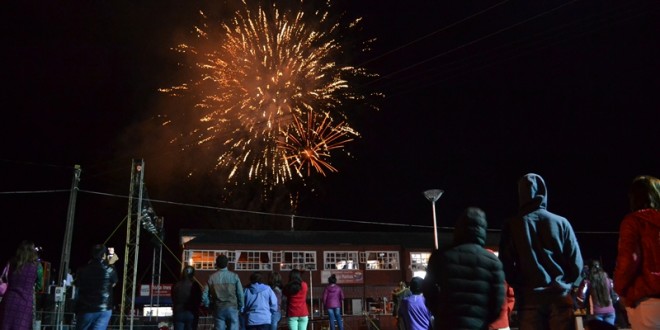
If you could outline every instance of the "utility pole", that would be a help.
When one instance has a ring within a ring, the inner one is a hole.
[[[79,185],[81,173],[81,165],[75,165],[73,177],[70,192],[69,202],[66,225],[59,269],[58,281],[57,281],[56,286],[66,287],[64,283],[70,267],[70,255],[74,223],[74,218],[76,206],[77,194],[79,190]],[[58,329],[60,329],[62,325],[64,308],[64,301],[59,301],[56,305],[56,324]]]

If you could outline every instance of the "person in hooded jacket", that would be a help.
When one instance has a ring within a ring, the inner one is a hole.
[[[455,226],[452,246],[446,250],[435,250],[429,259],[426,275],[423,284],[423,292],[427,306],[434,318],[433,330],[456,330],[461,329],[484,330],[499,317],[505,296],[504,275],[501,264],[496,255],[486,250],[485,245],[487,230],[487,224],[485,214],[480,208],[472,207],[466,209]]]
[[[339,330],[344,330],[342,317],[341,313],[342,301],[344,300],[344,296],[342,288],[336,284],[337,280],[336,275],[332,274],[328,279],[329,285],[324,289],[323,296],[323,303],[325,307],[329,317],[329,330],[335,330],[335,324],[337,324]]]
[[[627,316],[633,330],[654,329],[660,329],[660,179],[650,176],[639,176],[633,180],[628,193],[631,212],[625,216],[620,225],[618,248],[618,252],[614,274],[614,288],[626,308]]]
[[[572,289],[574,283],[579,279],[583,266],[583,260],[578,242],[572,227],[567,219],[547,210],[547,190],[544,180],[540,175],[528,173],[518,181],[519,207],[519,214],[505,222],[502,229],[499,253],[499,257],[502,262],[507,281],[514,289],[520,330],[550,329],[554,330],[575,328]]]
[[[254,272],[250,277],[250,285],[245,289],[244,298],[245,296],[244,311],[246,318],[246,329],[269,330],[271,327],[272,313],[276,312],[278,307],[277,297],[269,285],[263,283],[263,275],[259,272]]]

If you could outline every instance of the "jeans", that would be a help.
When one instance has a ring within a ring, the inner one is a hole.
[[[616,314],[614,312],[612,313],[594,314],[593,317],[595,319],[606,322],[612,325],[616,324],[615,323]]]
[[[234,307],[228,307],[226,308],[216,308],[213,314],[214,318],[215,330],[239,330],[239,316],[238,309]]]
[[[112,310],[100,312],[83,313],[77,314],[76,321],[76,330],[103,330],[107,329],[112,314]]]
[[[337,308],[330,308],[327,310],[329,318],[329,322],[330,330],[334,330],[335,328],[335,322],[338,326],[340,330],[344,330],[343,325],[343,323],[341,314],[341,310],[338,306]]]
[[[183,311],[177,313],[173,315],[174,326],[174,330],[191,330],[196,329],[195,318],[192,312],[188,311]]]
[[[271,315],[271,330],[277,330],[278,324],[281,319],[281,312],[277,311],[278,312],[273,312]]]
[[[547,297],[541,300],[523,304],[518,307],[519,330],[575,330],[574,310],[571,297],[554,296],[556,297]]]
[[[302,317],[289,317],[288,320],[289,330],[306,330],[307,328],[308,320],[309,322],[308,316],[304,316]]]

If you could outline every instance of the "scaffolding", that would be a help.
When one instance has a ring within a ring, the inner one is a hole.
[[[132,167],[126,226],[126,243],[124,252],[126,257],[123,274],[122,297],[119,326],[120,329],[133,329],[137,311],[135,303],[139,254],[141,228],[155,237],[152,265],[152,277],[150,291],[150,303],[154,306],[153,291],[154,287],[160,288],[162,256],[162,246],[163,218],[158,218],[151,204],[144,182],[145,165],[144,160],[133,160]],[[159,296],[156,296],[156,305],[159,305]]]
[[[124,253],[125,257],[122,286],[122,299],[120,311],[120,329],[124,329],[125,322],[128,322],[128,328],[133,330],[135,311],[135,284],[137,276],[137,270],[139,251],[140,225],[141,216],[137,211],[142,209],[144,181],[144,160],[132,160],[131,181],[129,189],[128,210],[126,225],[126,241]]]

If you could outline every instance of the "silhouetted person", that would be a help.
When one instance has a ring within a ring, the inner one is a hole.
[[[590,271],[588,277],[582,281],[578,290],[578,300],[588,307],[589,313],[593,318],[607,322],[614,325],[616,316],[614,304],[614,298],[616,295],[613,288],[613,282],[609,277],[607,273],[603,270],[599,261],[593,260],[590,264]]]
[[[201,305],[202,295],[201,287],[194,278],[195,270],[192,266],[185,266],[182,272],[180,280],[174,286],[172,291],[174,330],[193,330],[197,329],[199,317],[199,309]]]
[[[115,269],[106,262],[107,250],[105,246],[101,244],[97,244],[92,247],[91,252],[92,257],[86,265],[78,269],[74,282],[74,285],[78,288],[78,292],[76,304],[76,329],[80,330],[95,329],[103,329],[107,328],[112,314],[113,306],[113,301],[112,296],[114,287],[118,281],[118,277]]]
[[[8,263],[8,286],[4,296],[0,302],[0,329],[4,330],[23,329],[32,329],[33,325],[33,314],[35,290],[37,291],[41,290],[43,274],[43,268],[38,259],[38,254],[33,242],[25,240],[20,243],[15,254]]]
[[[401,318],[406,330],[432,330],[432,316],[426,305],[425,299],[422,293],[423,281],[422,277],[412,277],[410,284],[410,289],[411,295],[406,297],[401,301],[401,305],[399,309],[399,317]]]
[[[495,254],[485,249],[485,245],[487,233],[487,224],[485,214],[480,208],[471,207],[466,209],[457,222],[455,226],[452,246],[446,250],[437,250],[433,252],[428,263],[427,272],[424,282],[424,294],[428,308],[434,317],[434,330],[487,330],[490,324],[497,319],[500,314],[505,295],[505,282],[501,263]]]

